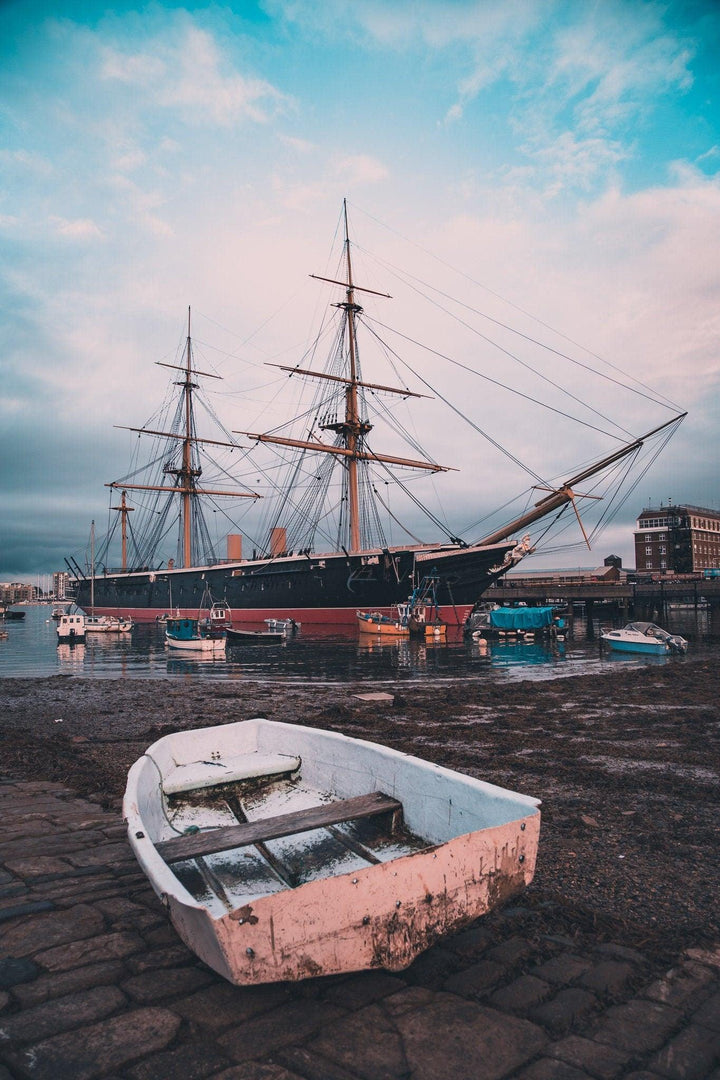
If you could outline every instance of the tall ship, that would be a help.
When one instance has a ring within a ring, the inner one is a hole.
[[[458,535],[437,516],[428,516],[440,538],[427,542],[411,533],[408,544],[389,543],[382,519],[401,525],[391,509],[389,485],[395,482],[420,513],[413,481],[454,471],[458,466],[437,463],[411,434],[414,456],[374,448],[373,406],[392,416],[392,402],[446,396],[425,392],[431,385],[419,376],[416,388],[365,379],[361,363],[360,329],[369,330],[360,301],[389,295],[355,282],[353,249],[348,228],[347,204],[342,204],[342,256],[336,278],[311,275],[334,290],[332,330],[325,324],[319,339],[331,340],[325,366],[315,365],[316,346],[296,366],[272,365],[313,393],[310,405],[295,415],[301,429],[277,426],[265,431],[227,430],[203,402],[203,380],[219,376],[198,369],[189,314],[183,351],[173,369],[173,401],[161,425],[128,429],[150,443],[146,463],[138,460],[124,477],[110,482],[114,523],[90,570],[72,556],[66,563],[75,578],[76,603],[85,609],[92,601],[95,615],[120,615],[147,622],[168,615],[192,616],[211,603],[224,604],[234,625],[259,624],[268,619],[292,619],[303,625],[355,626],[357,609],[390,611],[430,578],[442,621],[461,625],[488,588],[534,549],[533,527],[538,523],[559,518],[568,509],[582,529],[577,499],[597,499],[597,478],[615,478],[650,445],[662,447],[685,415],[675,409],[672,417],[638,438],[632,436],[558,483],[544,483],[538,476],[532,501],[505,523],[475,538]],[[263,530],[235,528],[229,512],[225,549],[219,554],[208,523],[208,505],[214,514],[225,500],[256,506],[263,500]],[[227,465],[209,466],[212,451],[245,464],[245,476],[258,476],[260,450],[270,454],[265,483],[237,485]],[[199,429],[208,416],[218,423],[213,438]],[[401,369],[392,348],[383,346],[396,375]],[[120,550],[119,565],[110,565],[111,544]]]

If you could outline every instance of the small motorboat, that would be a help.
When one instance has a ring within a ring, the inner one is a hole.
[[[98,616],[94,615],[86,616],[85,617],[85,625],[86,633],[122,633],[131,631],[134,625],[131,619],[126,617],[102,615]]]
[[[189,652],[199,652],[216,656],[224,656],[226,649],[226,631],[217,629],[203,625],[202,620],[195,618],[168,618],[165,623],[165,640],[168,647]]]
[[[291,618],[281,619],[273,618],[263,620],[270,630],[280,630],[286,633],[292,633],[298,631],[301,627],[301,623]]]
[[[391,637],[409,637],[410,633],[409,626],[401,621],[399,617],[395,618],[379,612],[368,612],[356,611],[359,633],[381,635]]]
[[[687,651],[688,644],[687,640],[679,635],[672,635],[667,631],[652,622],[634,621],[622,628],[608,631],[601,634],[601,640],[614,650],[628,652],[634,652],[657,655],[664,655],[674,652],[683,653]]]
[[[227,628],[226,634],[228,645],[254,644],[277,645],[285,643],[286,639],[286,632],[283,630],[248,630]]]
[[[21,611],[0,605],[0,619],[4,619],[8,621],[19,621],[24,620],[26,615],[25,611]]]
[[[74,613],[62,614],[58,620],[56,629],[58,642],[71,644],[84,642],[86,633],[85,622],[85,616],[81,613]]]
[[[539,801],[380,745],[323,730],[257,718],[221,726],[177,732],[157,740],[130,769],[123,805],[130,845],[181,938],[204,962],[234,984],[255,984],[376,968],[399,971],[442,936],[461,929],[526,886],[534,875],[540,824]]]

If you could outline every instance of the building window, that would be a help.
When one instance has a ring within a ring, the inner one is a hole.
[[[666,555],[666,546],[664,545],[660,545],[659,549],[659,553],[662,555]]]
[[[652,548],[651,546],[647,546],[645,549],[645,554],[647,555],[651,555],[652,553]]]

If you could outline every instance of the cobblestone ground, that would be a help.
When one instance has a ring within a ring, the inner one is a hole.
[[[521,900],[428,951],[401,975],[378,972],[253,988],[233,987],[204,966],[179,940],[131,853],[120,816],[54,783],[0,781],[2,836],[0,843],[0,1080],[158,1080],[164,1078],[231,1080],[515,1080],[720,1080],[720,946],[683,952],[669,971],[639,951],[588,936],[536,932]]]

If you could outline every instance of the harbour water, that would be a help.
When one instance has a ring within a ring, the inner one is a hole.
[[[128,634],[89,634],[84,645],[59,645],[50,605],[26,605],[24,619],[3,624],[8,636],[0,641],[0,677],[44,677],[60,675],[88,678],[145,678],[184,677],[278,681],[305,684],[309,682],[432,680],[438,683],[471,677],[494,680],[539,679],[591,673],[603,665],[615,665],[683,663],[683,656],[647,657],[614,654],[600,646],[599,627],[594,625],[591,635],[584,620],[576,617],[574,634],[565,642],[538,641],[511,643],[496,641],[480,643],[450,634],[447,644],[435,644],[413,639],[388,642],[359,636],[354,628],[342,633],[334,630],[331,636],[315,630],[301,630],[280,645],[250,644],[228,647],[225,658],[179,657],[166,648],[161,624],[139,624]],[[715,651],[703,611],[683,610],[672,613],[666,628],[687,638],[694,656]]]

